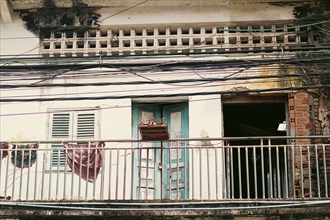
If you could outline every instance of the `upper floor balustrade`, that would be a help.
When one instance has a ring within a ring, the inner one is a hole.
[[[273,200],[280,201],[315,199],[329,199],[330,179],[330,144],[318,144],[322,138],[330,138],[323,136],[311,137],[269,137],[227,138],[177,139],[160,142],[145,142],[134,140],[93,140],[76,140],[72,142],[55,141],[2,142],[0,153],[0,195],[2,200],[7,201],[126,201],[147,200],[147,202],[172,200],[177,201],[228,201],[243,200],[248,201]]]
[[[67,57],[76,56],[100,56],[152,54],[187,54],[191,53],[252,52],[271,52],[275,50],[298,48],[302,46],[313,46],[320,38],[316,24],[297,24],[293,22],[258,22],[225,23],[193,24],[177,25],[173,27],[173,24],[152,26],[136,26],[133,28],[130,26],[103,26],[95,28],[85,29],[71,30],[65,27],[57,31],[42,31],[40,38],[41,43],[40,52],[43,56]]]

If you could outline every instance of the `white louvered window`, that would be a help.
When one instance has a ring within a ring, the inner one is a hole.
[[[51,113],[50,134],[50,140],[70,140],[89,139],[91,140],[97,138],[97,110],[81,110],[77,111],[72,111],[57,113]],[[65,157],[63,148],[63,144],[52,144],[51,146],[52,150],[51,155],[51,163],[52,167],[65,166]]]

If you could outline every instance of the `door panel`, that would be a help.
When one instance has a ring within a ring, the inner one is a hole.
[[[188,171],[188,154],[183,142],[168,142],[170,143],[165,143],[164,148],[169,148],[165,152],[165,161],[167,161],[165,176],[165,198],[170,199],[183,199],[188,198],[188,181],[187,177]],[[168,125],[171,139],[178,138],[188,138],[188,112],[187,105],[175,104],[171,105],[164,106],[163,111],[164,118]]]
[[[140,149],[134,152],[137,154],[135,158],[134,183],[135,194],[137,199],[151,199],[160,197],[160,192],[157,191],[155,186],[160,185],[160,179],[156,177],[160,175],[160,170],[158,169],[158,165],[160,162],[160,150],[157,150],[156,146],[160,147],[160,143],[148,142],[137,143],[134,147]],[[160,107],[157,105],[134,105],[133,108],[133,139],[142,139],[138,130],[138,125],[141,121],[146,122],[151,119],[160,120]]]
[[[135,172],[135,181],[136,197],[139,199],[165,199],[188,198],[188,187],[187,180],[188,168],[187,161],[188,155],[187,151],[183,149],[183,144],[176,142],[140,142],[134,146],[140,150],[137,150],[138,154],[135,161],[136,165]],[[164,120],[163,124],[168,124],[169,133],[171,138],[175,138],[188,137],[188,107],[186,103],[182,104],[167,105],[149,104],[139,104],[133,105],[133,139],[141,139],[138,129],[138,124],[142,121],[154,119],[158,122],[163,118]]]

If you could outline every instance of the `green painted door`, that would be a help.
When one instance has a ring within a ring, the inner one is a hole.
[[[139,199],[188,199],[188,151],[186,150],[183,142],[142,142],[135,145],[136,149],[135,154],[134,186],[136,198]],[[138,124],[142,121],[152,119],[159,121],[163,118],[164,124],[168,124],[170,138],[188,138],[188,103],[179,103],[177,104],[133,104],[133,139],[141,139],[138,129]]]

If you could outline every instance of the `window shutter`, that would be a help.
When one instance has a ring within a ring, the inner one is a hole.
[[[70,136],[70,127],[71,115],[68,113],[64,114],[53,114],[52,120],[51,135],[52,139],[68,139]],[[63,145],[61,144],[53,144],[51,145],[52,149],[52,155],[51,160],[52,166],[64,166],[65,164],[65,160],[64,151],[58,149],[63,147]]]
[[[78,113],[77,116],[77,139],[94,139],[95,137],[95,113]]]

